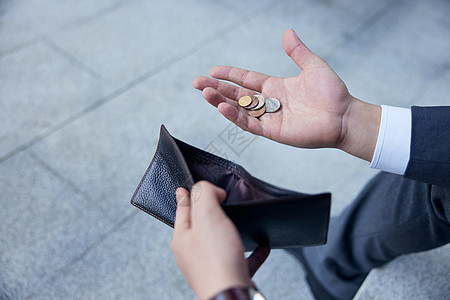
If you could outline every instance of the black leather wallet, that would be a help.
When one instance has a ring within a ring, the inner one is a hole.
[[[331,201],[331,193],[325,193],[313,195],[300,193],[277,187],[251,176],[244,168],[237,164],[187,144],[171,136],[163,124],[160,133],[160,137],[156,153],[132,198],[131,203],[161,221],[173,227],[177,204],[175,196],[176,189],[181,186],[190,190],[195,182],[202,180],[208,181],[224,189],[227,193],[227,197],[222,206],[225,212],[235,224],[240,234],[247,251],[253,250],[259,245],[269,245],[271,249],[318,245],[326,243]]]

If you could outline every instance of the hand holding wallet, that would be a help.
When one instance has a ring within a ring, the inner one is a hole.
[[[331,197],[330,193],[310,195],[283,189],[262,181],[250,175],[244,168],[237,164],[187,144],[171,136],[163,124],[157,149],[154,157],[132,198],[131,203],[173,228],[177,204],[175,196],[176,189],[181,186],[190,190],[196,181],[207,180],[227,191],[227,197],[222,206],[225,212],[235,224],[243,240],[244,248],[248,251],[254,250],[258,245],[269,245],[271,249],[318,245],[326,243],[330,211]]]

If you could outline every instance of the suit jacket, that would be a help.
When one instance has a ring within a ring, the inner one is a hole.
[[[405,172],[404,176],[408,178],[440,186],[446,188],[450,188],[450,106],[440,107],[422,107],[412,106],[412,121],[411,144],[410,159]]]

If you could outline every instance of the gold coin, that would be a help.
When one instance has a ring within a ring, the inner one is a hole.
[[[259,103],[259,102],[258,98],[254,97],[252,97],[252,103],[246,107],[244,108],[249,109],[254,109]]]
[[[263,107],[257,110],[248,110],[248,113],[249,115],[257,118],[261,116],[265,113],[265,106],[263,106]]]
[[[249,106],[252,102],[252,98],[249,96],[245,96],[241,97],[238,101],[239,106],[244,107],[245,107]]]

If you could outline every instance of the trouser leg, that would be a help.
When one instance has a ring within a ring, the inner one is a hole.
[[[341,215],[331,220],[327,244],[323,246],[304,248],[302,253],[317,279],[329,293],[340,299],[350,299],[355,295],[361,284],[371,269],[390,261],[400,255],[432,249],[450,242],[450,229],[449,218],[450,190],[434,187],[428,184],[406,179],[401,176],[385,173],[380,173],[371,180],[352,204],[343,211]]]

